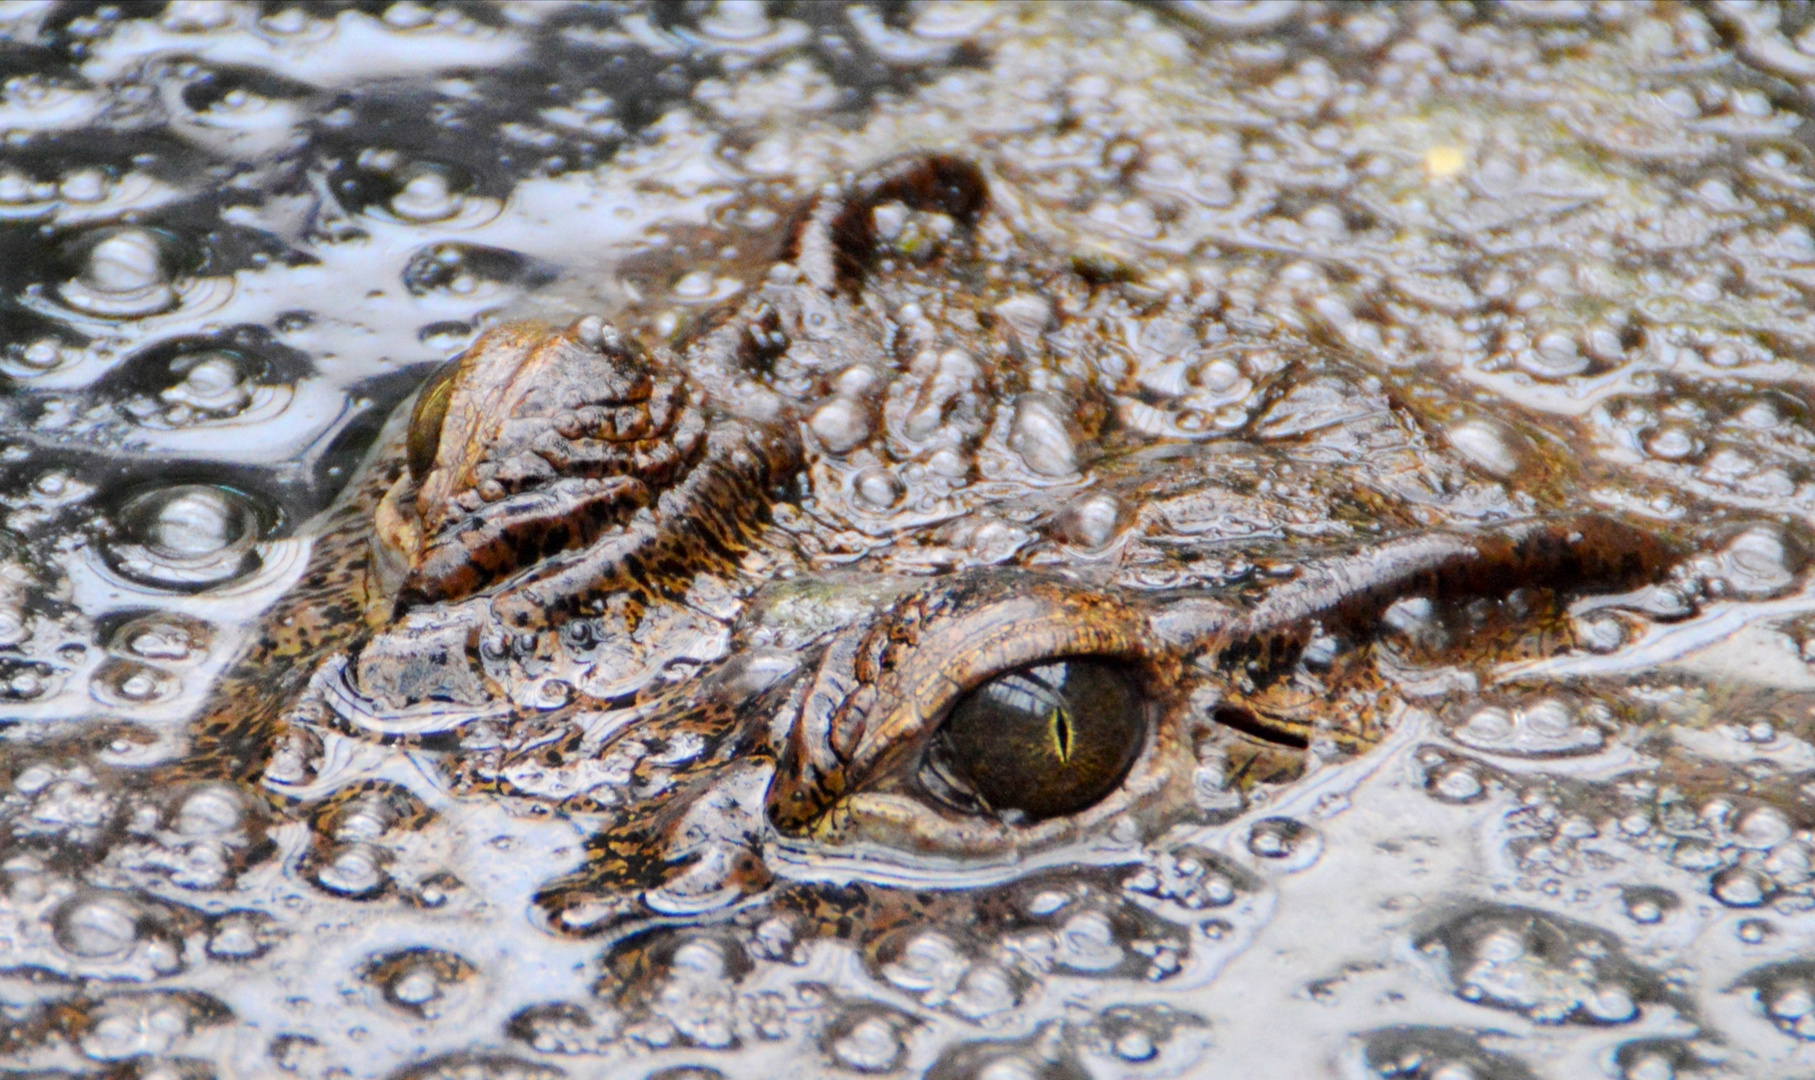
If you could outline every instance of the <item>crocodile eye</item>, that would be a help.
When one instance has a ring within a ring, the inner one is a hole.
[[[421,391],[412,412],[407,438],[407,463],[412,476],[419,482],[425,479],[435,462],[441,431],[445,420],[458,366],[458,362],[452,362],[434,375]]]
[[[960,699],[948,717],[944,733],[951,751],[948,765],[992,810],[1017,812],[1035,821],[1084,811],[1110,794],[1122,781],[1145,743],[1147,724],[1143,699],[1120,664],[1097,658],[1068,658],[998,674]]]

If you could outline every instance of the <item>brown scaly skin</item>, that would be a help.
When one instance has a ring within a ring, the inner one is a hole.
[[[835,370],[891,364],[913,334],[900,313],[946,289],[953,302],[923,353],[995,358],[987,381],[945,398],[929,376],[913,400],[877,406],[891,424],[910,403],[976,446],[989,424],[970,420],[974,388],[1071,387],[965,290],[986,291],[977,250],[1012,242],[1061,289],[1084,280],[991,219],[984,172],[966,161],[934,154],[898,160],[808,205],[768,282],[677,351],[644,348],[595,317],[558,330],[513,324],[487,333],[386,430],[367,467],[324,522],[303,585],[275,608],[197,726],[182,777],[231,778],[305,805],[319,835],[330,836],[354,799],[391,799],[393,818],[412,819],[408,798],[367,784],[324,794],[311,786],[326,737],[409,744],[437,757],[450,787],[523,807],[605,815],[581,865],[536,896],[553,928],[578,934],[735,918],[757,896],[827,932],[886,950],[887,927],[914,918],[899,895],[776,884],[769,848],[918,855],[998,867],[1131,821],[1145,839],[1196,813],[1188,791],[1197,747],[1226,715],[1246,715],[1258,733],[1300,748],[1316,736],[1357,752],[1378,741],[1393,698],[1367,660],[1382,611],[1408,595],[1448,604],[1532,593],[1501,630],[1513,642],[1574,593],[1622,591],[1658,580],[1674,561],[1662,540],[1609,517],[1520,518],[1518,500],[1432,454],[1403,409],[1328,372],[1274,395],[1287,421],[1322,395],[1346,401],[1338,421],[1288,432],[1250,456],[1109,459],[1092,476],[1139,516],[1127,533],[1157,539],[1089,562],[989,560],[916,578],[841,571],[829,506],[840,457],[803,417]],[[925,772],[954,703],[1007,671],[1075,656],[1114,663],[1143,701],[1146,742],[1114,792],[1077,812],[1031,822],[937,795]],[[1321,521],[1295,519],[1239,552],[1265,571],[1147,588],[1109,571],[1163,564],[1163,546],[1242,514],[1287,522],[1278,490],[1250,482],[1285,464],[1324,502]],[[943,240],[885,257],[877,208],[898,205]],[[1086,386],[1066,418],[1087,436],[1111,438]],[[792,581],[805,590],[808,630],[775,629]],[[1343,644],[1329,669],[1310,674],[1300,660],[1320,636]],[[1445,512],[1461,495],[1500,508],[1485,516]],[[857,522],[901,547],[905,526]],[[790,501],[802,487],[818,489],[813,515]],[[1336,539],[1293,546],[1281,537],[1327,533]]]

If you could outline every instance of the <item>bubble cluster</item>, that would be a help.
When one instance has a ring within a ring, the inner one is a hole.
[[[1637,1019],[1645,1002],[1664,1000],[1663,984],[1655,975],[1628,962],[1620,952],[1618,940],[1604,931],[1533,910],[1488,907],[1454,916],[1418,939],[1419,949],[1446,967],[1456,994],[1463,999],[1523,1013],[1539,1023],[1621,1024]]]

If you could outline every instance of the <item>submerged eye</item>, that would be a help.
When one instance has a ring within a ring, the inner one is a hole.
[[[458,366],[456,362],[447,365],[432,377],[422,389],[412,412],[407,439],[407,460],[410,473],[420,483],[432,468],[437,454],[441,431],[446,417]]]
[[[1142,699],[1122,667],[1105,659],[1069,658],[999,674],[963,697],[952,710],[944,730],[952,752],[950,765],[994,811],[1017,811],[1037,820],[1080,812],[1102,800],[1120,784],[1144,745],[1147,727]]]

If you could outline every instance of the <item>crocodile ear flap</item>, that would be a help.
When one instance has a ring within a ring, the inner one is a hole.
[[[581,936],[626,932],[651,924],[694,918],[727,907],[767,889],[772,879],[761,854],[766,828],[762,803],[774,770],[770,761],[732,760],[694,774],[679,788],[626,808],[616,824],[588,840],[586,865],[545,885],[533,898],[554,931]]]
[[[873,210],[884,203],[899,202],[914,210],[945,214],[965,229],[972,227],[988,202],[988,186],[982,171],[972,162],[945,154],[919,154],[897,159],[876,168],[859,179],[842,198],[826,197],[817,202],[796,231],[788,253],[812,284],[827,291],[857,290],[875,253],[877,237]]]

